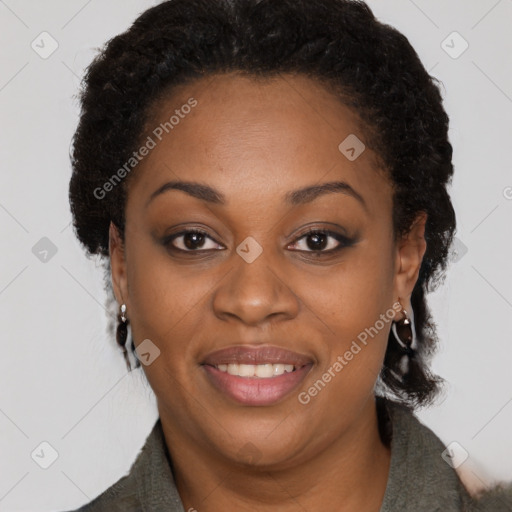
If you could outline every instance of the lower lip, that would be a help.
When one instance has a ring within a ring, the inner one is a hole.
[[[271,405],[281,400],[302,382],[313,365],[310,363],[292,372],[286,372],[281,375],[268,378],[246,377],[235,376],[219,370],[213,366],[203,365],[204,368],[210,380],[216,388],[240,404],[255,406],[260,406]]]

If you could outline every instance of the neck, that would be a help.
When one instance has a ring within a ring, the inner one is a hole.
[[[217,456],[213,452],[198,448],[193,439],[182,437],[161,413],[162,426],[171,458],[176,485],[185,509],[203,512],[214,512],[227,510],[250,511],[272,511],[289,512],[303,509],[308,511],[337,512],[363,510],[370,512],[379,512],[387,485],[391,454],[390,450],[380,439],[376,406],[372,397],[349,430],[336,437],[326,448],[313,457],[294,466],[276,471],[254,467],[244,469]]]

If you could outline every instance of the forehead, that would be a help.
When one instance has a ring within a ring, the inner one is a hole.
[[[171,94],[154,103],[144,137],[150,137],[155,145],[139,165],[133,177],[131,190],[146,199],[160,186],[169,181],[182,180],[206,183],[223,192],[228,204],[236,199],[282,197],[290,190],[330,181],[343,180],[369,199],[369,206],[376,214],[379,209],[389,207],[391,187],[374,154],[367,144],[364,127],[357,115],[321,84],[305,76],[281,74],[271,80],[244,76],[237,72],[207,77],[174,89]]]

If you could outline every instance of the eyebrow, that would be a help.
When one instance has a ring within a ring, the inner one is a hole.
[[[364,198],[351,186],[347,183],[342,181],[334,181],[315,185],[287,192],[284,197],[286,203],[292,206],[302,205],[311,202],[321,196],[330,193],[341,193],[353,197],[368,211],[368,208]],[[150,202],[158,196],[170,190],[180,190],[193,197],[209,203],[222,205],[226,205],[226,198],[221,192],[208,185],[189,181],[169,181],[153,192],[146,203],[146,208]]]

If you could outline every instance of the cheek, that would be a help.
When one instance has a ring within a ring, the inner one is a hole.
[[[393,311],[385,301],[379,302],[376,286],[373,284],[367,287],[358,287],[357,292],[347,291],[347,298],[338,296],[336,303],[339,307],[329,323],[329,332],[324,338],[326,355],[315,372],[300,391],[298,398],[300,404],[304,406],[309,418],[322,418],[334,426],[341,428],[351,418],[357,416],[359,408],[374,394],[375,384],[381,371],[385,355]]]
[[[212,293],[222,280],[222,269],[213,269],[197,263],[188,265],[184,264],[179,265],[170,261],[170,257],[151,242],[145,244],[141,242],[130,247],[128,272],[130,320],[135,345],[146,339],[152,340],[158,347],[166,364],[176,372],[184,373],[197,364],[196,353],[200,345],[199,340],[205,336],[206,321],[215,321],[210,304]]]
[[[333,267],[326,275],[317,279],[305,276],[303,286],[307,293],[308,300],[328,326],[332,326],[331,334],[340,335],[341,339],[357,336],[360,332],[374,324],[391,306],[394,301],[393,294],[393,264],[388,245],[374,241],[369,244],[368,239],[363,241],[356,251],[348,255],[342,263]]]
[[[322,288],[312,282],[309,286],[309,299],[324,322],[316,322],[324,327],[328,356],[325,358],[316,378],[329,383],[332,399],[341,402],[346,406],[348,402],[371,392],[382,367],[394,312],[392,305],[396,299],[393,295],[393,283],[392,258],[385,259],[383,255],[391,251],[379,251],[369,247],[359,251],[360,256],[334,271]]]
[[[180,327],[180,322],[191,308],[201,290],[195,285],[188,286],[179,272],[175,272],[159,251],[149,244],[139,243],[132,246],[128,255],[127,281],[128,281],[130,317],[135,344],[147,338],[154,339],[161,349],[166,339],[170,337],[176,338],[174,330]]]
[[[214,285],[203,273],[199,279],[198,271],[189,270],[183,271],[172,265],[155,250],[144,251],[142,245],[131,254],[131,264],[128,275],[131,314],[130,319],[133,338],[136,348],[147,338],[158,347],[158,357],[150,364],[142,368],[156,396],[167,406],[183,412],[190,409],[182,407],[190,395],[184,389],[189,381],[194,381],[193,372],[198,371],[196,350],[198,345],[197,340],[205,333],[200,329],[202,312],[208,299],[208,291]]]

